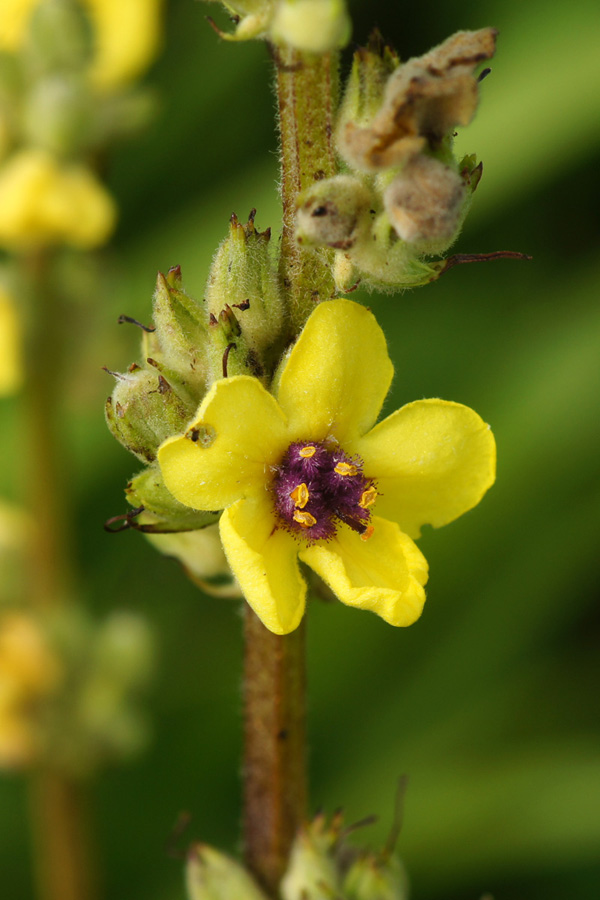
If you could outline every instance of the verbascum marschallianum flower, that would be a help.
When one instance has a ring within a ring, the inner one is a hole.
[[[306,585],[298,567],[298,558],[313,569],[345,605],[372,610],[394,626],[411,625],[422,613],[428,569],[426,561],[414,542],[424,524],[443,526],[476,505],[495,479],[495,444],[491,431],[475,412],[459,404],[436,399],[411,402],[375,426],[394,373],[383,332],[368,309],[345,299],[319,304],[309,319],[274,386],[274,397],[253,377],[241,375],[214,382],[185,434],[165,440],[157,454],[165,484],[179,502],[196,509],[224,509],[219,528],[226,556],[248,602],[269,630],[283,635],[297,628],[305,609]]]
[[[89,75],[97,88],[110,91],[134,79],[144,71],[153,59],[160,45],[161,36],[162,0],[81,0],[81,5],[89,14],[94,30],[94,52]],[[31,14],[40,0],[2,0],[2,11],[0,17],[0,49],[14,51],[19,48],[25,35]]]
[[[21,345],[22,339],[20,322],[12,298],[0,284],[0,397],[8,395],[16,391],[20,386],[22,379],[22,373]]]
[[[18,152],[8,159],[0,170],[0,244],[12,248],[60,243],[66,243],[81,249],[90,249],[107,242],[116,220],[115,202],[89,169],[79,164],[61,164],[50,154],[42,150],[29,149]]]

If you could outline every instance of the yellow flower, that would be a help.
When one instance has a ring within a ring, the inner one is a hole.
[[[31,761],[35,755],[35,708],[42,698],[55,689],[61,677],[60,665],[48,646],[39,627],[32,617],[18,612],[4,613],[0,621],[0,765],[9,766],[23,765]]]
[[[110,90],[130,81],[142,73],[154,58],[160,43],[162,31],[161,22],[163,0],[82,0],[82,4],[89,12],[95,32],[95,52],[90,74],[97,88]],[[21,45],[31,13],[39,0],[2,0],[2,10],[0,18],[0,50],[16,51]]]
[[[13,393],[19,388],[22,380],[22,370],[21,347],[22,339],[20,322],[11,296],[0,286],[0,397]]]
[[[99,88],[110,90],[139,76],[148,66],[154,58],[160,45],[162,32],[162,0],[84,0],[84,5],[88,7],[96,30],[96,52],[90,75]]]
[[[320,304],[310,317],[281,374],[274,397],[256,379],[241,375],[214,383],[184,436],[170,438],[159,448],[158,457],[166,486],[180,502],[197,509],[225,509],[220,521],[221,538],[229,563],[249,604],[271,631],[282,634],[295,630],[304,612],[306,587],[298,566],[298,558],[311,567],[346,605],[372,610],[395,626],[410,625],[421,615],[428,563],[413,542],[425,522],[439,528],[475,506],[495,479],[495,444],[490,429],[475,412],[459,404],[433,399],[410,403],[375,425],[394,373],[382,331],[369,310],[345,299]]]
[[[99,246],[108,240],[116,220],[116,210],[113,200],[90,170],[81,165],[62,165],[51,155],[42,150],[28,149],[15,154],[0,168],[0,244],[12,248],[59,243],[65,243],[84,249]]]

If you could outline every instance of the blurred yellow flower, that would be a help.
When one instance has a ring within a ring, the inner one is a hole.
[[[162,0],[84,0],[84,4],[88,6],[97,29],[97,50],[91,73],[92,77],[97,86],[107,90],[132,80],[141,74],[149,65],[159,49],[162,33]]]
[[[0,765],[11,767],[27,764],[35,757],[36,747],[35,710],[40,700],[55,689],[61,678],[60,664],[48,646],[41,629],[32,617],[26,614],[12,611],[0,615]]]
[[[134,79],[144,71],[154,58],[159,47],[162,33],[161,23],[163,0],[81,0],[82,5],[89,11],[95,30],[95,52],[90,74],[96,85],[102,90],[111,90]],[[26,29],[30,15],[38,0],[2,0],[2,8],[0,16],[0,49],[12,51],[18,49]]]
[[[270,631],[284,635],[297,627],[305,609],[306,587],[297,558],[315,570],[344,604],[373,611],[395,626],[410,626],[422,613],[428,569],[426,561],[413,541],[426,523],[439,528],[476,505],[495,479],[495,442],[489,427],[469,407],[436,399],[411,402],[375,425],[394,373],[383,333],[370,311],[346,299],[321,303],[310,317],[283,370],[274,398],[255,377],[235,376],[214,383],[185,434],[166,440],[159,449],[158,458],[165,484],[178,501],[195,509],[225,509],[220,520],[220,533],[227,558],[249,604]]]
[[[116,207],[111,197],[89,169],[81,165],[60,165],[53,156],[41,150],[29,149],[14,154],[0,169],[0,244],[13,249],[39,245],[65,243],[81,249],[88,249],[104,244],[111,235],[116,219]]]
[[[16,391],[20,386],[22,380],[21,325],[12,298],[0,284],[0,396],[6,396]]]

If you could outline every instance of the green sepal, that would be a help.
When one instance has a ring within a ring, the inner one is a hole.
[[[368,125],[379,110],[383,101],[386,84],[391,73],[398,67],[400,60],[395,50],[384,43],[379,31],[375,30],[371,34],[367,46],[358,48],[354,53],[352,66],[342,101],[337,127],[342,131],[349,121],[361,127]]]
[[[469,192],[474,193],[481,179],[483,172],[483,163],[477,161],[476,154],[466,154],[458,165],[458,170]]]
[[[158,272],[153,308],[153,318],[155,325],[155,330],[152,343],[159,348],[160,354],[158,362],[162,363],[172,372],[177,372],[178,382],[189,385],[199,400],[198,391],[203,393],[206,379],[206,362],[205,355],[207,340],[207,330],[206,313],[203,305],[185,292],[182,287],[180,267],[171,268],[166,276]]]
[[[135,508],[143,507],[143,511],[129,524],[147,533],[174,533],[201,529],[217,522],[221,516],[221,511],[197,511],[185,506],[177,501],[166,488],[159,467],[156,465],[147,467],[130,481],[125,490],[127,500]]]
[[[113,373],[117,381],[111,397],[107,400],[105,410],[108,427],[119,442],[145,462],[154,461],[159,445],[168,437],[183,431],[195,410],[195,404],[182,399],[162,372],[134,364],[127,373]]]
[[[350,867],[343,882],[343,895],[346,900],[389,900],[408,900],[408,882],[404,866],[398,856],[394,853],[389,856],[368,852],[359,854]]]
[[[270,247],[271,229],[259,233],[254,224],[255,210],[251,210],[247,223],[241,223],[235,214],[231,216],[228,235],[219,247],[213,261],[205,294],[208,314],[213,379],[221,378],[225,367],[228,375],[245,374],[261,377],[265,369],[271,369],[278,354],[276,348],[282,331],[284,316],[284,306],[279,287],[279,281],[271,256]],[[223,353],[230,347],[227,365],[223,367]]]
[[[266,896],[258,886],[250,874],[234,859],[207,845],[195,844],[189,849],[185,875],[188,900],[267,900]]]

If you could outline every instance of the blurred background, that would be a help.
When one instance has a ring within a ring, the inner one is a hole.
[[[350,822],[376,812],[381,818],[359,840],[382,842],[390,826],[397,776],[410,775],[400,847],[410,873],[414,900],[476,900],[486,891],[499,900],[597,900],[600,893],[599,575],[600,489],[600,303],[598,152],[600,141],[600,13],[596,0],[550,7],[541,0],[469,0],[406,5],[351,2],[355,43],[364,43],[375,24],[405,59],[424,52],[456,30],[494,25],[500,29],[499,47],[475,122],[458,137],[459,146],[484,160],[484,176],[455,252],[521,251],[533,255],[533,262],[502,261],[453,269],[436,284],[397,296],[365,296],[386,332],[397,373],[387,410],[420,397],[438,396],[471,405],[495,430],[499,454],[498,483],[477,509],[442,531],[426,530],[420,544],[432,568],[423,618],[409,630],[394,630],[373,615],[314,601],[308,614],[312,807],[331,811],[342,805]],[[81,346],[65,397],[72,423],[70,468],[75,489],[74,530],[87,603],[98,616],[118,606],[148,614],[158,634],[160,663],[151,698],[153,739],[147,752],[130,765],[105,771],[93,786],[105,895],[113,900],[183,900],[182,867],[164,848],[180,811],[193,814],[189,835],[235,852],[239,847],[241,622],[238,602],[207,598],[137,533],[107,535],[103,520],[127,509],[122,490],[137,464],[108,434],[101,410],[113,382],[100,367],[123,370],[139,353],[139,332],[116,322],[122,312],[147,322],[156,272],[180,263],[188,292],[201,297],[211,258],[234,210],[241,218],[256,206],[258,227],[278,229],[277,158],[270,59],[262,43],[223,45],[204,20],[208,8],[191,0],[169,0],[163,54],[147,78],[160,97],[160,113],[147,131],[110,157],[105,174],[120,207],[120,225],[111,245],[81,276],[80,304],[69,324]],[[11,900],[32,900],[26,786],[19,775],[2,775],[0,782],[0,893]],[[2,446],[0,496],[18,501],[21,490],[18,397],[0,403]]]

